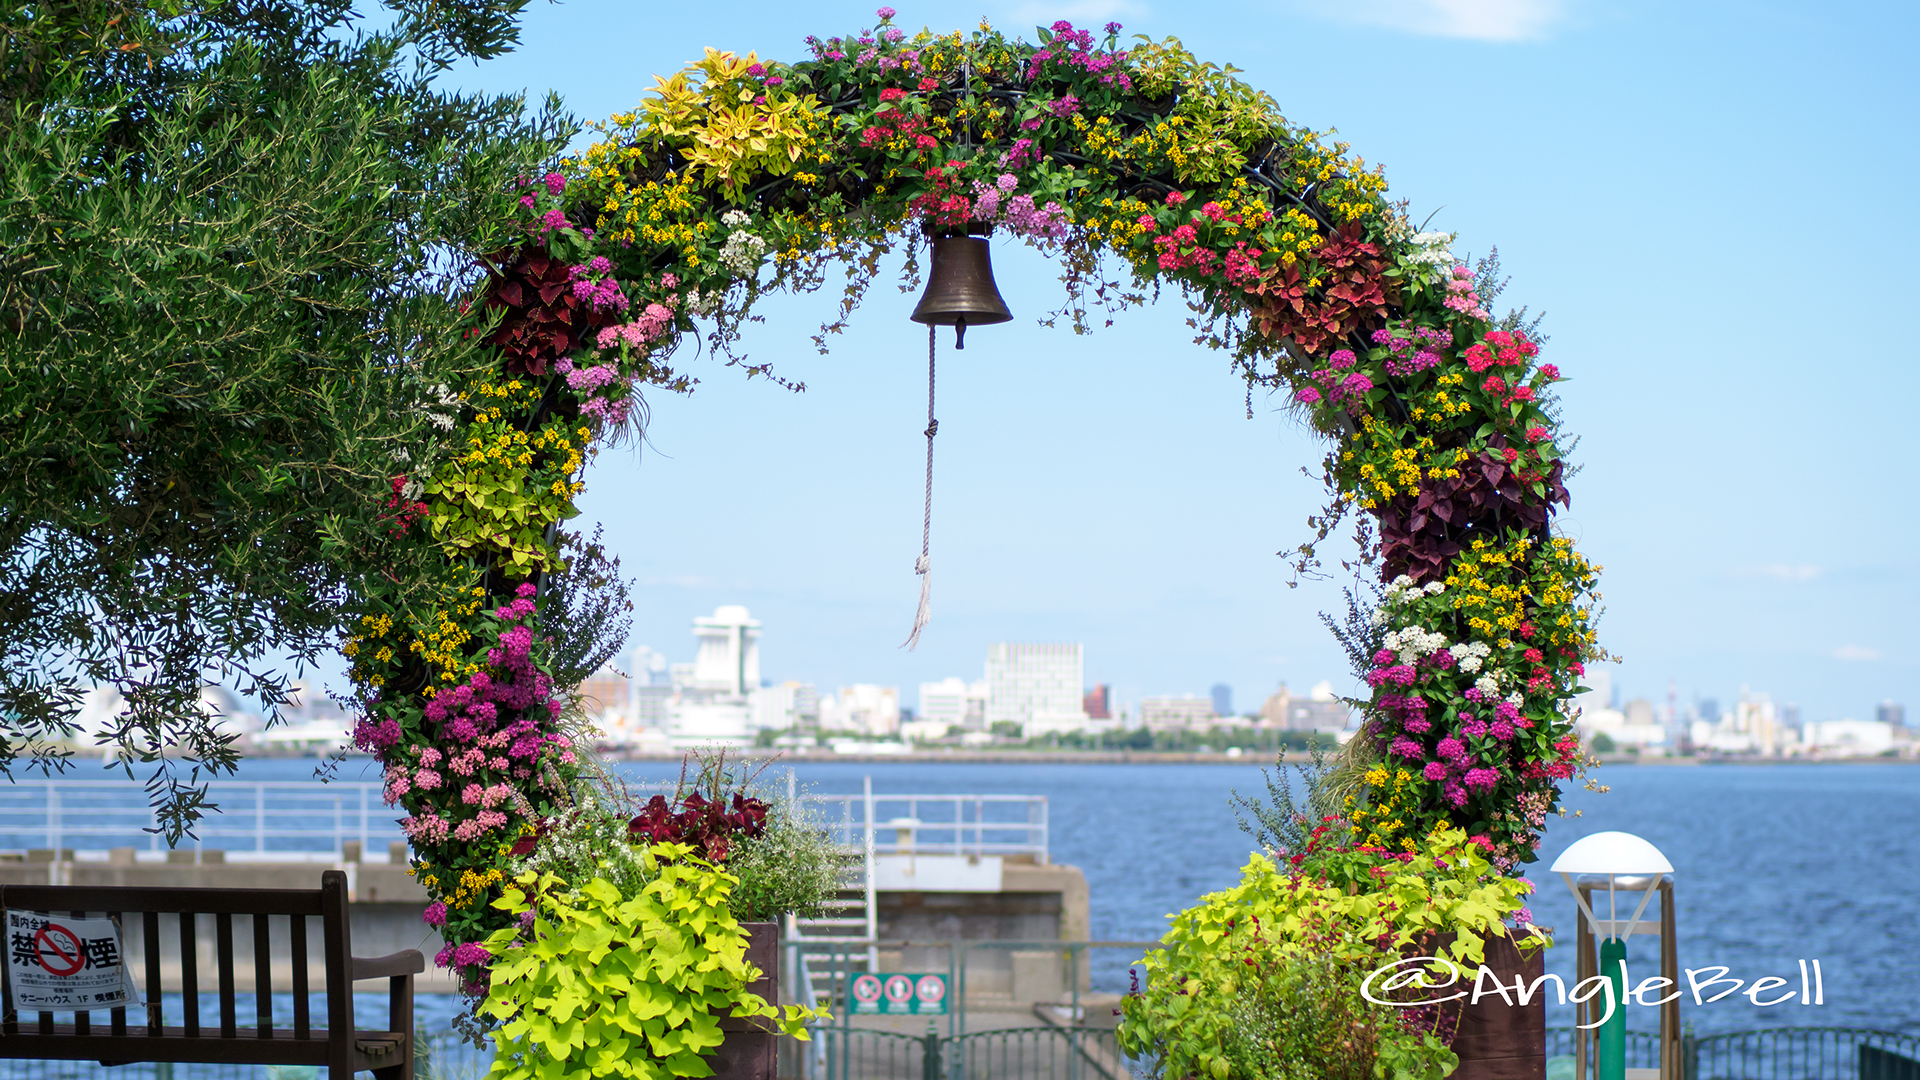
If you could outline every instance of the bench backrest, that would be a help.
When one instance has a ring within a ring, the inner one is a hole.
[[[315,1061],[325,1060],[327,1042],[351,1040],[354,1031],[346,877],[340,870],[327,870],[318,890],[87,886],[0,885],[0,909],[115,917],[130,938],[131,916],[138,914],[141,928],[146,1014],[143,1030],[129,1031],[125,1008],[111,1009],[105,1031],[98,1033],[88,1012],[76,1012],[70,1033],[101,1049],[84,1056],[146,1060],[126,1039],[241,1038],[236,998],[234,916],[248,916],[253,944],[255,1023],[246,1035],[275,1045],[274,1057],[294,1056]],[[214,974],[219,1012],[218,1033],[201,1031],[198,917],[210,914],[214,924]],[[284,916],[291,959],[293,1004],[290,1031],[273,1016],[273,923]],[[178,921],[179,979],[185,1012],[180,1025],[165,1025],[162,1015],[163,924]],[[308,919],[319,919],[322,932],[327,1017],[325,1029],[313,1029],[310,1014]],[[4,993],[4,1013],[0,1013],[0,1037],[69,1035],[50,1012],[38,1012],[36,1022],[25,1028],[14,1010],[10,976],[0,964],[0,993]],[[204,1060],[230,1060],[224,1052]],[[116,1038],[119,1047],[102,1041]]]

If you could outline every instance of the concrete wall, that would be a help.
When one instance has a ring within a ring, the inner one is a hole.
[[[429,960],[427,972],[415,980],[418,993],[455,992],[455,980],[430,962],[444,942],[419,919],[428,895],[406,872],[404,857],[394,862],[289,863],[138,861],[124,848],[107,861],[0,861],[0,883],[161,887],[318,889],[323,871],[339,868],[349,876],[351,954],[371,958],[407,949],[419,949]],[[1089,933],[1088,892],[1084,874],[1073,866],[1007,862],[998,892],[879,892],[878,933],[882,941],[1084,941]],[[968,950],[968,995],[971,1000],[1050,1001],[1066,989],[1069,970],[1064,953],[1051,950],[980,948]],[[888,971],[947,971],[947,949],[917,946],[882,951],[881,968]],[[251,920],[240,916],[234,924],[236,990],[251,993],[255,979]],[[214,917],[202,915],[196,925],[198,982],[204,994],[216,988]],[[291,988],[291,949],[286,919],[276,918],[270,927],[275,991]],[[167,991],[180,990],[178,919],[162,919],[162,978]],[[324,988],[324,956],[317,918],[308,924],[310,985],[316,992]],[[132,920],[124,943],[138,980],[144,986],[144,952],[138,920]],[[378,992],[378,983],[366,983],[362,992]],[[1088,976],[1083,961],[1081,975],[1083,990]]]
[[[1085,941],[1089,934],[1088,890],[1084,875],[1077,867],[1007,862],[999,892],[885,892],[878,894],[878,937],[885,942],[937,941],[1008,942]],[[1043,949],[978,947],[966,949],[966,992],[970,1007],[1055,1000],[1068,989],[1072,969],[1065,952]],[[946,972],[950,962],[947,947],[910,945],[881,951],[880,966],[883,971]],[[1078,975],[1083,991],[1090,986],[1090,974],[1083,954]]]

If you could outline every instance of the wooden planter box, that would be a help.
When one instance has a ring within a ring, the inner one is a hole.
[[[709,1060],[716,1080],[775,1080],[778,1029],[767,1018],[738,1018],[723,1016],[719,1021],[726,1040]],[[775,922],[741,923],[748,936],[745,960],[763,972],[761,978],[751,985],[751,991],[770,1003],[776,1003],[780,972],[779,927]]]
[[[1525,1006],[1510,1005],[1497,995],[1484,994],[1477,1006],[1462,998],[1458,1025],[1451,1046],[1461,1061],[1449,1080],[1543,1080],[1545,1073],[1545,1010],[1547,994],[1543,991]],[[1524,958],[1511,938],[1489,938],[1485,947],[1485,964],[1502,985],[1511,987],[1518,976],[1529,985],[1543,974],[1545,949],[1533,949]]]

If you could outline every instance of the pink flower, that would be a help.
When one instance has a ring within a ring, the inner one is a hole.
[[[557,172],[550,172],[542,179],[550,195],[556,196],[561,195],[568,183],[565,176]]]
[[[876,14],[881,21],[888,21],[895,17],[897,13],[892,7],[882,7],[877,10]]]
[[[1218,222],[1226,217],[1225,208],[1217,202],[1210,201],[1202,205],[1201,212],[1212,221]]]
[[[488,963],[492,958],[492,954],[483,946],[477,943],[470,942],[461,944],[455,951],[452,959],[455,967],[465,967]]]
[[[1316,388],[1308,386],[1297,391],[1294,397],[1295,401],[1305,404],[1313,404],[1321,401],[1321,394]]]
[[[429,926],[438,928],[445,925],[447,918],[447,909],[445,903],[441,901],[436,901],[426,907],[422,915],[423,921]]]
[[[1172,206],[1177,206],[1187,201],[1188,196],[1178,191],[1170,191],[1165,198],[1165,205]]]
[[[1451,761],[1466,756],[1466,747],[1456,738],[1450,736],[1441,740],[1435,751],[1437,757],[1443,760]]]
[[[1437,782],[1445,779],[1447,775],[1447,769],[1443,763],[1437,761],[1427,762],[1422,774],[1427,780]]]
[[[1468,788],[1478,791],[1490,791],[1498,783],[1499,775],[1495,770],[1487,768],[1478,768],[1467,771],[1463,779]]]

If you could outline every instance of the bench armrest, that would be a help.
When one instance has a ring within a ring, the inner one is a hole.
[[[423,954],[417,950],[406,950],[378,958],[351,957],[350,981],[358,981],[421,974],[425,969],[425,960]]]

